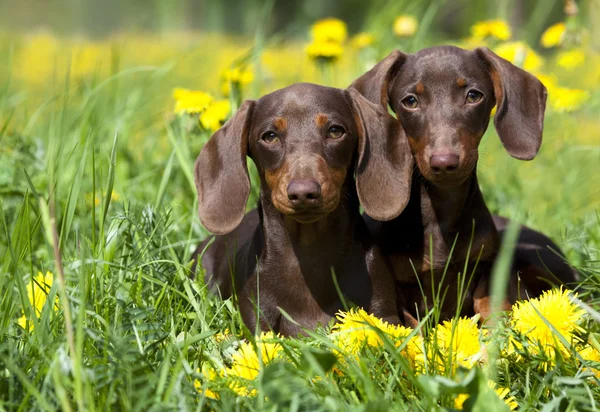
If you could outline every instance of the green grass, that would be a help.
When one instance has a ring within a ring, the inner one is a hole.
[[[414,373],[392,344],[368,350],[355,362],[342,363],[332,355],[334,348],[323,329],[301,339],[281,339],[285,360],[264,366],[254,384],[258,394],[253,397],[238,397],[224,377],[216,377],[210,386],[221,395],[219,401],[206,398],[193,386],[196,379],[208,380],[196,371],[208,360],[217,368],[228,366],[241,338],[250,338],[232,301],[222,301],[208,294],[200,278],[190,278],[191,252],[207,234],[196,217],[197,203],[192,174],[193,162],[210,133],[190,131],[187,123],[169,115],[171,86],[188,86],[189,77],[175,75],[177,65],[203,65],[211,62],[189,50],[157,66],[123,67],[117,62],[128,57],[115,52],[110,74],[73,79],[67,72],[56,73],[51,82],[33,87],[10,75],[15,50],[5,43],[0,50],[10,64],[2,68],[0,87],[0,256],[4,257],[0,272],[0,410],[203,410],[435,410],[452,407],[456,393],[471,394],[471,410],[501,410],[504,406],[485,383],[492,376],[516,398],[522,410],[592,410],[600,407],[599,381],[572,355],[545,372],[543,356],[524,350],[522,362],[508,362],[502,358],[470,371],[460,369],[455,377]],[[510,158],[503,150],[492,126],[483,140],[479,167],[482,187],[490,209],[548,233],[584,275],[579,294],[591,310],[584,337],[597,340],[600,287],[600,133],[600,91],[592,89],[589,104],[576,114],[547,113],[543,147],[537,159],[527,164]],[[33,274],[52,270],[55,280],[49,294],[47,303],[37,319],[26,292]],[[501,322],[491,337],[500,351],[514,333]],[[358,60],[331,81],[342,86],[366,64]],[[256,80],[251,97],[285,83]],[[29,332],[16,323],[24,312],[35,326]],[[227,329],[234,335],[223,341],[214,337]],[[419,36],[415,49],[434,41]],[[384,45],[382,53],[395,46]]]

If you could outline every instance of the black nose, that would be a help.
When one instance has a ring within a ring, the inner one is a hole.
[[[321,196],[321,187],[319,183],[313,180],[307,180],[305,181],[292,181],[287,188],[288,199],[295,205],[308,205],[316,202]]]
[[[446,172],[446,173],[455,171],[459,165],[459,156],[454,154],[447,154],[439,155],[433,154],[430,159],[430,166],[433,172],[437,174],[438,173]]]

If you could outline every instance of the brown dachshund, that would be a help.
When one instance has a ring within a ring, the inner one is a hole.
[[[256,101],[246,101],[230,121],[215,133],[201,151],[195,166],[195,176],[198,193],[200,220],[209,231],[218,234],[234,233],[218,238],[202,259],[211,287],[220,287],[225,296],[235,286],[243,320],[249,329],[273,330],[284,335],[297,335],[305,328],[326,325],[343,305],[333,278],[334,273],[343,298],[393,323],[399,323],[393,279],[359,212],[359,201],[370,215],[382,220],[392,219],[401,213],[408,201],[413,162],[407,140],[400,135],[402,129],[391,115],[353,90],[334,89],[310,84],[296,84],[269,94]],[[261,189],[258,211],[243,217],[251,185],[245,163],[247,155],[253,160],[259,172]],[[230,267],[239,277],[230,282]],[[281,314],[283,310],[292,317],[293,322]]]
[[[365,218],[384,255],[389,257],[399,293],[407,297],[408,313],[404,314],[409,324],[432,307],[434,299],[441,299],[441,320],[458,314],[467,315],[479,312],[485,320],[489,315],[489,277],[500,243],[499,229],[504,229],[507,220],[490,214],[479,188],[476,173],[479,143],[487,128],[493,106],[498,106],[494,121],[498,135],[509,155],[526,161],[535,157],[541,144],[543,123],[547,91],[538,79],[484,48],[468,51],[450,45],[425,49],[411,55],[396,50],[351,85],[370,100],[386,108],[390,105],[404,129],[418,168],[414,172],[411,199],[404,213],[393,221],[383,222]],[[544,236],[528,228],[522,228],[513,271],[521,271],[521,283],[515,275],[511,279],[506,308],[519,297],[535,294],[548,287],[554,279],[543,266],[547,263],[559,282],[574,282],[574,271],[558,257],[551,259],[547,245],[555,246]]]

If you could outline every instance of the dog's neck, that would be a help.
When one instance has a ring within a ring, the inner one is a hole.
[[[416,179],[420,183],[417,189],[420,196],[420,201],[422,213],[422,220],[426,230],[433,225],[439,226],[440,230],[444,233],[456,231],[464,217],[470,213],[473,201],[477,202],[479,189],[475,171],[473,174],[457,186],[447,187],[448,188],[437,186],[420,176]]]
[[[421,214],[426,246],[432,241],[433,250],[448,251],[455,245],[454,256],[460,260],[470,251],[472,259],[477,259],[481,251],[481,258],[487,259],[492,257],[497,246],[497,233],[490,213],[486,205],[479,187],[475,169],[469,178],[457,186],[446,188],[436,186],[419,175],[415,180],[418,184],[414,189],[420,197]],[[428,251],[430,247],[425,247]]]
[[[300,274],[304,277],[304,281],[312,289],[326,286],[327,279],[331,280],[331,268],[341,267],[347,259],[349,253],[353,253],[359,244],[359,239],[366,237],[357,235],[357,231],[366,230],[359,213],[359,203],[352,177],[350,173],[343,189],[338,207],[326,216],[316,222],[307,224],[300,223],[281,213],[274,207],[268,194],[263,192],[260,200],[263,217],[262,221],[263,233],[268,233],[264,240],[264,248],[263,257],[275,260],[288,269],[288,273],[281,274],[282,277]],[[340,279],[344,274],[336,271],[336,276]]]

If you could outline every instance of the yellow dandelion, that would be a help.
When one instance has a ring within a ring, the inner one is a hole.
[[[514,396],[508,396],[510,392],[510,388],[496,387],[495,387],[489,386],[492,387],[500,399],[504,401],[507,405],[511,411],[516,409],[518,408],[518,404],[515,399]],[[489,380],[489,383],[493,384],[493,382]]]
[[[214,368],[208,363],[206,362],[202,364],[201,369],[197,369],[197,372],[201,374],[206,382],[211,382],[217,379],[218,375]],[[217,400],[219,399],[219,394],[205,387],[203,389],[203,382],[199,379],[194,379],[194,386],[198,392],[202,392],[205,397]]]
[[[223,332],[219,332],[214,335],[214,339],[217,343],[221,343],[229,339],[233,336],[230,331],[229,328],[226,328]]]
[[[542,35],[540,40],[540,44],[545,48],[549,48],[557,46],[561,44],[563,40],[566,31],[566,27],[565,23],[561,22],[551,26],[546,29]]]
[[[485,20],[487,21],[482,21],[475,24],[471,27],[471,32],[474,39],[482,40],[489,37],[494,38],[498,40],[505,41],[510,39],[512,34],[510,27],[506,21],[502,20]]]
[[[276,341],[272,332],[262,332],[260,336],[256,338],[256,345],[261,355],[258,355],[253,346],[250,342],[245,342],[241,344],[238,350],[232,357],[232,367],[225,369],[225,376],[231,378],[230,388],[239,395],[244,396],[256,396],[256,390],[248,388],[248,384],[252,382],[259,374],[262,365],[266,365],[277,359],[282,351],[281,345]]]
[[[352,47],[359,50],[366,48],[370,46],[374,43],[375,38],[372,34],[363,32],[356,35],[352,38],[350,44],[351,42]]]
[[[231,105],[229,100],[219,100],[211,103],[200,115],[199,119],[201,124],[203,128],[214,132],[220,128],[223,124],[230,114],[231,110]]]
[[[178,114],[197,114],[202,112],[207,109],[207,108],[213,99],[209,94],[202,91],[193,91],[181,88],[175,88],[173,91],[173,97],[176,102],[174,112]]]
[[[393,31],[396,36],[401,37],[409,37],[413,36],[416,32],[418,28],[418,23],[417,19],[413,16],[409,15],[400,15],[394,20],[393,25]]]
[[[337,60],[343,53],[343,48],[339,43],[332,41],[314,41],[306,47],[305,51],[310,58],[314,60],[328,62],[333,62]]]
[[[418,372],[423,368],[425,356],[423,350],[423,344],[424,342],[422,336],[418,335],[414,335],[406,344],[406,345],[401,353],[409,362],[412,367]],[[399,325],[389,325],[387,328],[381,329],[390,336],[395,343],[395,347],[400,347],[413,331],[413,329]]]
[[[572,112],[580,109],[590,96],[589,92],[581,89],[573,89],[562,87],[557,87],[553,89],[549,89],[549,98],[552,109],[557,112]]]
[[[589,368],[596,376],[596,377],[600,378],[600,352],[594,347],[588,344],[586,344],[583,348],[578,351],[582,358],[590,363],[591,361],[591,368]]]
[[[36,318],[40,316],[43,308],[46,303],[48,295],[53,283],[53,272],[47,271],[45,275],[40,272],[29,281],[26,284],[26,288],[29,302],[34,309]],[[24,310],[22,315],[18,320],[18,324],[23,328],[32,331],[34,327],[34,323],[26,316]],[[53,309],[57,309],[56,303]],[[26,327],[28,323],[30,327]]]
[[[221,74],[221,93],[225,96],[229,96],[233,87],[240,90],[246,85],[251,83],[254,79],[254,74],[251,68],[247,67],[237,67],[224,70]]]
[[[542,58],[536,53],[529,46],[522,42],[510,42],[501,44],[494,50],[499,56],[528,71],[538,71],[544,63]]]
[[[449,358],[451,356],[451,364],[453,368],[459,365],[470,369],[481,357],[483,349],[480,339],[480,331],[478,327],[478,316],[471,318],[464,317],[450,321],[445,321],[441,324],[437,325],[431,336],[436,339],[437,348],[439,352],[436,364],[443,367],[446,366]]]
[[[367,347],[373,347],[377,348],[383,346],[383,341],[379,333],[385,334],[394,343],[396,347],[400,347],[406,339],[413,331],[413,329],[397,325],[392,325],[373,315],[368,313],[362,308],[352,309],[347,312],[340,311],[336,316],[338,322],[332,328],[331,333],[334,343],[343,351],[337,355],[343,354],[357,357],[361,350]],[[424,357],[422,347],[423,341],[421,336],[414,335],[406,344],[402,351],[402,355],[407,358],[410,364],[414,367],[422,365]]]
[[[530,341],[540,346],[546,354],[554,357],[557,346],[563,353],[568,354],[569,350],[559,341],[553,329],[547,325],[543,318],[552,325],[555,330],[559,333],[569,342],[577,340],[573,333],[581,328],[579,324],[583,318],[585,311],[572,302],[570,298],[571,291],[561,289],[555,289],[545,292],[538,298],[517,302],[513,306],[511,324],[513,329],[527,337]]]
[[[365,346],[380,347],[383,343],[375,328],[382,330],[385,326],[385,322],[378,318],[368,313],[363,308],[358,309],[351,309],[346,312],[339,311],[336,315],[337,322],[331,329],[332,335],[336,343],[344,353],[352,355],[357,355]]]
[[[580,48],[576,48],[571,50],[560,52],[557,56],[556,65],[567,70],[571,70],[580,66],[585,62],[586,58],[584,51]]]
[[[319,20],[312,25],[310,31],[312,39],[316,42],[328,42],[343,43],[347,38],[347,28],[346,23],[341,20],[334,18],[327,18],[325,19]]]
[[[497,387],[494,381],[488,380],[488,387],[494,391],[500,399],[504,401],[511,411],[518,408],[518,404],[513,396],[508,396],[510,391],[508,388]],[[469,394],[458,394],[454,400],[454,408],[458,410],[462,410],[464,406],[464,402],[469,398]]]

